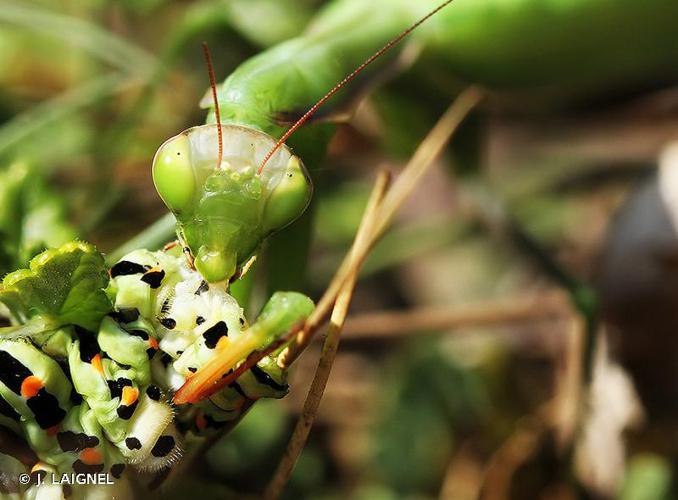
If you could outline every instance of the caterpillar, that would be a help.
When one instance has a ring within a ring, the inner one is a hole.
[[[235,356],[241,360],[256,346],[266,346],[269,336],[277,336],[308,316],[314,307],[310,298],[295,292],[276,292],[262,310],[259,321],[249,326],[242,309],[234,298],[228,294],[223,286],[210,284],[196,271],[190,269],[185,259],[162,252],[139,250],[126,256],[111,268],[112,285],[115,289],[115,308],[120,321],[128,329],[150,324],[158,336],[161,354],[150,362],[154,379],[164,391],[176,392],[201,368],[225,351],[236,352]],[[263,397],[282,398],[287,392],[286,373],[276,362],[277,351],[265,357],[231,384],[183,411],[178,411],[177,420],[182,429],[202,433],[219,427],[239,416],[239,411],[247,400],[255,400]]]
[[[266,357],[231,384],[195,405],[176,407],[167,398],[199,369],[225,349],[265,332],[287,330],[291,321],[301,321],[313,309],[313,303],[300,293],[286,292],[276,293],[262,311],[261,320],[250,326],[237,302],[220,286],[208,285],[197,271],[190,269],[182,255],[138,250],[126,256],[112,267],[105,292],[110,299],[110,310],[101,318],[97,332],[72,324],[22,337],[0,337],[0,425],[24,438],[40,459],[33,472],[46,471],[86,473],[107,473],[118,479],[129,465],[142,472],[156,471],[174,464],[182,454],[182,437],[188,432],[206,436],[238,416],[246,401],[267,397],[279,398],[287,394],[286,374],[276,363],[274,354]],[[76,243],[36,256],[31,267],[45,266],[45,262],[74,256],[78,259],[97,254],[92,245]],[[18,271],[5,279],[4,284],[15,282],[15,287],[27,278],[25,271]],[[72,280],[78,269],[70,276],[56,276],[53,268],[40,277],[46,283],[58,278]],[[255,345],[266,342],[268,338],[255,338]],[[286,313],[270,315],[271,308]]]

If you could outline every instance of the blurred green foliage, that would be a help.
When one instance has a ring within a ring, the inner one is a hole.
[[[46,180],[35,168],[31,168],[23,163],[14,163],[5,170],[0,172],[0,276],[22,267],[26,267],[30,259],[46,248],[59,246],[75,238],[76,230],[67,220],[67,208],[63,198],[57,195],[48,185]]]
[[[375,429],[375,447],[374,470],[377,476],[401,497],[424,492],[434,495],[442,482],[447,464],[451,458],[456,442],[455,433],[480,425],[488,406],[487,396],[480,380],[476,375],[458,365],[433,344],[429,348],[413,346],[406,358],[401,357],[398,364],[383,380],[391,394]]]
[[[645,453],[633,456],[627,466],[627,472],[622,491],[620,495],[620,500],[666,500],[673,498],[672,491],[672,474],[670,464],[663,458],[657,455]]]

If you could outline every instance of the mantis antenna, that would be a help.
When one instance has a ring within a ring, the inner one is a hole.
[[[223,139],[221,125],[219,105],[218,101],[216,83],[214,69],[209,48],[207,42],[203,42],[202,45],[204,55],[208,70],[215,111],[218,139],[218,160],[217,167],[220,168],[222,163],[223,155]]]
[[[267,154],[259,166],[258,173],[261,174],[267,162],[297,129],[302,125],[328,100],[372,63],[379,58],[396,45],[404,38],[426,21],[445,7],[450,4],[453,0],[447,0],[441,4],[422,18],[385,44],[385,45],[368,58],[329,91],[310,108],[305,112],[303,116],[288,129]],[[218,120],[218,107],[217,109],[217,122]],[[216,93],[215,95],[215,105],[216,103]]]

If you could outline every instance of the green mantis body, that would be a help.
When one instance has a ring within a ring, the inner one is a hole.
[[[440,12],[413,34],[408,43],[418,48],[442,69],[464,81],[499,89],[529,89],[548,88],[584,92],[622,86],[654,78],[665,79],[676,75],[674,63],[678,50],[674,42],[674,21],[678,15],[678,4],[670,0],[650,0],[642,3],[631,0],[455,0],[450,6]],[[410,25],[441,2],[434,0],[409,1],[405,0],[333,0],[315,17],[304,33],[267,50],[247,61],[234,71],[219,88],[219,102],[224,123],[237,123],[255,127],[276,137],[284,127],[277,120],[287,112],[305,110],[329,88],[405,26]]]

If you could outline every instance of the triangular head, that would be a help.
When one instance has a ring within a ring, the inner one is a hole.
[[[257,168],[277,142],[265,133],[242,126],[232,125],[220,126],[223,137],[223,153],[220,160],[218,152],[218,125],[211,124],[191,128],[168,140],[157,151],[153,163],[153,180],[158,193],[177,219],[177,233],[181,242],[188,247],[195,259],[195,267],[208,282],[221,282],[230,280],[257,250],[264,238],[288,225],[300,216],[308,205],[312,194],[312,183],[303,163],[285,146],[279,148],[266,164],[266,168],[258,174]]]

